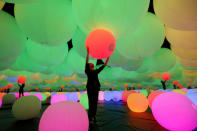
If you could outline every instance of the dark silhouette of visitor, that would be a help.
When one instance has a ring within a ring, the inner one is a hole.
[[[162,85],[164,90],[166,90],[166,83],[165,85],[166,81],[165,79],[165,81],[161,80]]]
[[[109,56],[107,59],[105,63],[98,69],[94,70],[94,64],[90,63],[89,62],[89,49],[87,49],[87,54],[86,61],[85,72],[87,76],[88,80],[87,78],[87,86],[86,84],[88,98],[89,100],[89,106],[88,115],[90,124],[92,124],[92,120],[93,118],[95,123],[96,121],[96,115],[98,99],[98,96],[100,88],[100,83],[98,77],[98,75],[104,68],[106,66],[109,59]]]
[[[24,91],[25,83],[21,84],[21,86],[18,82],[18,86],[20,87],[19,92],[19,98],[22,96],[20,95],[24,96]]]
[[[175,84],[173,86],[175,90],[177,88]]]

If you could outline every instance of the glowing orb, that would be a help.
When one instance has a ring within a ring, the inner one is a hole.
[[[103,101],[104,99],[104,92],[103,91],[99,91],[99,96],[98,100]]]
[[[140,93],[146,96],[147,98],[148,94],[147,90],[140,90]]]
[[[93,31],[87,36],[86,41],[86,49],[88,46],[90,54],[90,55],[95,58],[98,59],[104,59],[110,56],[113,52],[115,50],[116,42],[114,37],[113,34],[108,31],[102,29],[98,29]]]
[[[88,117],[88,116],[85,109],[84,108],[80,103],[68,101],[63,101],[65,102],[60,102],[50,105],[44,112],[40,120],[39,127],[39,131],[88,131],[89,124]]]
[[[34,93],[33,95],[37,97],[37,99],[38,97],[41,102],[42,100],[42,95],[39,93]]]
[[[2,105],[2,99],[0,97],[0,109]]]
[[[196,93],[197,93],[197,90],[195,89],[188,89],[187,92],[187,94]]]
[[[110,91],[105,91],[104,94],[104,98],[107,102],[108,101],[112,100],[112,92]]]
[[[80,98],[80,102],[84,107],[86,110],[89,109],[89,105],[88,101],[89,103],[87,93],[84,93]]]
[[[149,106],[152,110],[152,104],[155,98],[159,95],[163,93],[164,92],[156,91],[154,92],[152,92],[148,97]]]
[[[71,93],[66,93],[67,100],[69,101],[73,101],[77,102],[79,99],[79,97],[77,93],[75,92]]]
[[[133,93],[129,95],[127,102],[129,109],[134,112],[145,112],[147,110],[148,106],[148,101],[146,97],[147,96],[142,95],[144,94],[138,93]]]
[[[171,76],[169,73],[163,73],[162,77],[164,81],[165,80],[170,80]]]
[[[12,112],[16,119],[19,120],[25,120],[35,118],[40,112],[41,107],[41,103],[39,99],[35,96],[29,95],[31,96],[25,96],[18,99],[16,101],[13,105],[12,108]]]
[[[4,95],[2,100],[3,104],[13,104],[16,100],[16,96],[13,94],[8,94]]]
[[[128,96],[133,92],[130,91],[124,91],[122,94],[122,99],[124,102],[128,102],[127,101]]]
[[[26,83],[26,77],[24,76],[19,76],[17,81],[18,81],[19,84],[23,84]]]
[[[171,91],[174,92],[179,93],[185,95],[187,94],[186,91],[185,91],[181,89],[175,89]]]
[[[112,100],[116,102],[120,101],[121,99],[122,101],[122,92],[120,91],[112,91]]]
[[[57,94],[52,96],[51,97],[51,104],[58,103],[56,102],[66,101],[67,100],[66,95],[62,94]]]
[[[197,107],[197,93],[190,93],[192,94],[188,94],[186,95]]]
[[[173,82],[174,85],[177,85],[178,83],[177,79],[176,81]]]
[[[190,100],[185,96],[181,94],[173,92],[166,92],[168,93],[163,93],[156,97],[152,104],[152,112],[154,117],[159,124],[165,128],[172,131],[181,131],[185,130],[186,131],[190,131],[196,127],[197,125],[197,120],[196,122],[197,114],[197,107],[193,104],[191,100]]]

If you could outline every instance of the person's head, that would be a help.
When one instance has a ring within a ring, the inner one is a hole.
[[[92,63],[89,64],[89,68],[92,72],[94,69],[94,64]]]

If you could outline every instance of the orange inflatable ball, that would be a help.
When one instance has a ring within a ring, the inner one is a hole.
[[[102,29],[97,29],[95,30],[90,33],[89,34],[86,39],[86,49],[89,48],[89,52],[92,57],[98,59],[104,59],[110,56],[114,52],[116,44],[115,38],[112,33],[106,30]]]
[[[26,77],[24,76],[19,76],[17,81],[18,81],[19,84],[23,84],[26,83]]]
[[[142,95],[144,94],[138,93],[133,93],[131,94],[130,94],[128,98],[127,103],[128,106],[131,111],[140,113],[141,112],[145,112],[147,110],[148,106],[148,101],[146,97],[147,96]]]
[[[148,97],[148,98],[149,107],[152,109],[152,104],[155,98],[159,95],[163,93],[164,92],[156,91],[154,92],[152,92]]]

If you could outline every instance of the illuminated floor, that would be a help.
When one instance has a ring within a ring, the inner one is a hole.
[[[159,125],[154,119],[149,108],[146,113],[134,113],[130,111],[127,107],[127,105],[121,102],[101,102],[98,104],[97,117],[97,123],[92,125],[90,128],[91,131],[167,131]],[[2,108],[4,109],[0,109],[0,131],[38,131],[38,128],[39,120],[43,112],[47,107],[49,105],[43,105],[42,107],[41,114],[36,118],[32,120],[24,121],[16,121],[11,112],[11,106],[5,107]]]

